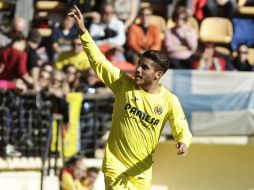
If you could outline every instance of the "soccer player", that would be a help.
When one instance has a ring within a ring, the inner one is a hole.
[[[159,51],[151,50],[144,52],[140,60],[135,73],[135,79],[131,78],[114,66],[104,57],[95,44],[84,25],[84,21],[81,13],[76,6],[75,9],[69,13],[69,16],[74,18],[78,29],[80,33],[80,37],[92,68],[98,76],[112,91],[115,97],[115,102],[113,112],[112,125],[105,152],[102,169],[104,173],[106,190],[126,189],[137,190],[150,190],[152,174],[152,155],[159,140],[159,138],[166,121],[170,121],[171,130],[175,140],[177,141],[178,155],[186,155],[192,138],[186,119],[180,104],[176,96],[169,92],[159,81],[168,68],[169,64],[168,58]]]

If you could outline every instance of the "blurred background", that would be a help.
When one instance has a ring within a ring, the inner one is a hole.
[[[97,77],[91,68],[73,21],[67,14],[75,5],[79,7],[84,17],[85,24],[98,47],[111,63],[132,77],[140,56],[148,49],[163,51],[170,58],[170,68],[160,82],[179,97],[193,135],[193,141],[187,157],[177,157],[175,146],[168,122],[162,132],[160,141],[154,155],[152,190],[254,190],[254,136],[254,74],[254,0],[96,0],[0,0],[0,182],[1,190],[60,189],[69,190],[77,189],[104,190],[101,166],[104,150],[111,124],[114,99],[112,93]]]

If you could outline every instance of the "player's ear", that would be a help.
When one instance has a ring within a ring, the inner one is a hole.
[[[157,80],[161,80],[160,79],[163,75],[163,71],[156,71],[155,75],[155,79]]]

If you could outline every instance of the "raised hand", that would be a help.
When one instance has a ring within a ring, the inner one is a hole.
[[[76,25],[80,33],[81,34],[85,33],[87,30],[84,24],[84,19],[82,14],[76,5],[75,5],[73,10],[67,14],[71,17],[74,18]]]

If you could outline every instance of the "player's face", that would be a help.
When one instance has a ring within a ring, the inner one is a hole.
[[[138,63],[138,65],[136,69],[135,76],[135,81],[138,86],[147,86],[153,83],[155,79],[156,72],[153,66],[153,61],[147,58],[141,58]]]

